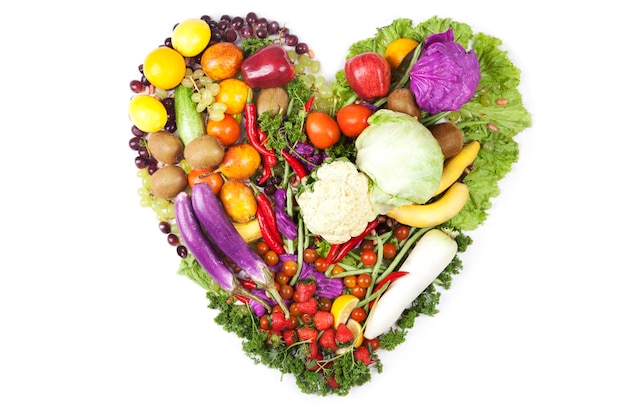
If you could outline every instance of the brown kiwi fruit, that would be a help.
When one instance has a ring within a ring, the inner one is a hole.
[[[439,143],[445,159],[447,159],[459,153],[463,147],[464,141],[462,131],[454,123],[446,122],[438,123],[429,127],[430,131]]]
[[[261,90],[258,95],[256,101],[257,113],[260,115],[268,111],[271,117],[286,112],[289,102],[289,97],[286,91],[280,87],[273,88],[266,88]]]
[[[418,121],[421,121],[422,115],[421,110],[417,104],[414,96],[412,92],[409,88],[399,88],[388,95],[386,108],[394,111],[401,112],[416,117]]]
[[[219,139],[212,135],[206,134],[193,139],[184,149],[184,157],[192,169],[206,169],[213,168],[220,164],[224,156],[225,152],[223,145],[220,143]]]
[[[148,136],[147,147],[151,155],[158,161],[167,165],[177,164],[182,160],[183,156],[184,145],[178,137],[171,133],[164,131],[159,131],[152,133]]]
[[[180,192],[185,190],[188,185],[187,175],[181,167],[177,165],[166,165],[154,172],[150,177],[150,186],[153,194],[157,197],[169,200],[175,198]]]

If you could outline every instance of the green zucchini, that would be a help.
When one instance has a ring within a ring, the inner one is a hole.
[[[206,133],[206,128],[202,114],[196,110],[196,104],[191,98],[193,93],[192,89],[180,84],[175,88],[174,95],[174,105],[178,135],[186,147],[193,139]]]

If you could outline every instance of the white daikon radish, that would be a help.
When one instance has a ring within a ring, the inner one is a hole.
[[[431,229],[422,236],[399,269],[408,273],[408,274],[392,282],[380,298],[374,305],[368,317],[364,331],[364,338],[371,339],[377,337],[391,328],[403,312],[439,275],[453,259],[457,252],[458,248],[456,240],[440,229]]]

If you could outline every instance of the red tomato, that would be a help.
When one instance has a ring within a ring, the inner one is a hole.
[[[352,311],[350,315],[351,318],[360,323],[361,323],[366,319],[367,315],[367,314],[364,309],[360,307],[355,307]]]
[[[366,266],[371,266],[375,264],[377,260],[377,253],[370,249],[366,249],[361,252],[361,262]]]
[[[305,124],[306,132],[309,139],[313,145],[320,149],[325,149],[337,143],[341,136],[341,132],[336,120],[327,114],[319,111],[315,111],[308,114]]]
[[[240,124],[235,117],[229,114],[225,114],[223,119],[218,121],[211,119],[207,122],[206,133],[217,137],[221,144],[226,146],[234,144],[239,138],[241,132],[241,128]]]
[[[368,119],[374,112],[368,107],[362,104],[352,103],[340,109],[337,113],[336,118],[341,131],[345,136],[352,137],[357,137],[368,125],[369,127]]]
[[[397,253],[397,249],[395,245],[392,243],[385,243],[383,246],[383,257],[386,259],[391,259],[395,257]]]

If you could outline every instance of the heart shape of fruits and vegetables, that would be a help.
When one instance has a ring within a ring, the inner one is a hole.
[[[330,82],[320,73],[320,64],[309,45],[275,21],[250,13],[244,17],[223,15],[218,19],[204,16],[179,22],[165,42],[147,54],[130,86],[133,93],[128,109],[133,135],[129,142],[142,183],[139,193],[142,205],[154,209],[159,227],[182,261],[178,272],[204,288],[217,323],[242,339],[243,352],[252,360],[293,376],[302,393],[347,395],[352,388],[371,381],[373,371],[382,372],[379,350],[391,350],[403,342],[418,315],[436,315],[441,289],[448,289],[463,266],[458,256],[473,242],[468,233],[485,221],[492,200],[499,192],[498,183],[518,160],[517,134],[532,124],[519,92],[520,70],[510,61],[499,39],[473,31],[469,25],[436,16],[418,24],[401,17],[349,47],[344,66]]]

